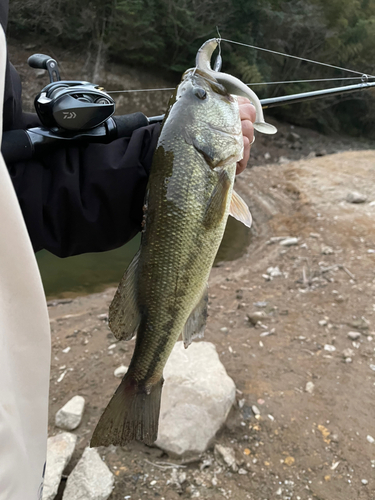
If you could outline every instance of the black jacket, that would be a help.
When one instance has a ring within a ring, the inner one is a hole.
[[[119,247],[131,239],[141,228],[143,201],[150,168],[161,125],[151,125],[135,131],[130,139],[118,139],[107,145],[95,144],[56,150],[42,158],[30,161],[7,165],[18,198],[33,246],[35,251],[46,249],[56,255],[63,257],[89,252],[105,251]],[[4,131],[27,128],[40,125],[37,115],[22,113],[21,84],[19,76],[9,61],[7,62],[3,117]],[[8,0],[0,0],[0,21],[5,31],[7,23]]]

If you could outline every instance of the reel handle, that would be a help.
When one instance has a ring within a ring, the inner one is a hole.
[[[48,71],[51,83],[55,81],[61,81],[61,79],[56,60],[47,55],[41,54],[34,54],[28,58],[28,63],[30,67],[38,69],[44,69]]]

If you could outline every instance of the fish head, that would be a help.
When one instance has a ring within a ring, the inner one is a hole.
[[[173,94],[167,114],[166,121],[175,134],[182,135],[187,143],[192,145],[202,155],[213,170],[220,164],[221,168],[229,158],[232,165],[241,159],[243,154],[243,143],[242,130],[238,104],[236,96],[231,95],[214,77],[199,69],[194,68],[186,71],[183,75],[182,80]]]

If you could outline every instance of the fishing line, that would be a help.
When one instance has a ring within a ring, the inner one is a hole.
[[[246,44],[239,42],[222,38],[221,40],[226,42],[243,46],[270,53],[303,61],[332,68],[353,73],[359,75],[363,75],[363,73],[353,70],[321,62],[284,53],[252,45]],[[373,78],[375,78],[373,75],[367,75]]]
[[[333,81],[356,80],[361,80],[363,77],[341,77],[337,78],[320,79],[300,80],[283,81],[273,82],[263,82],[249,83],[245,85],[251,86],[268,85],[290,84],[295,83],[302,83],[325,82]],[[175,86],[171,88],[145,89],[134,89],[107,91],[108,94],[119,93],[144,92],[167,91],[171,91],[175,90]],[[368,76],[370,79],[374,79],[375,77]]]

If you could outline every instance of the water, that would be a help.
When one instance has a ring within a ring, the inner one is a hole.
[[[62,259],[46,251],[38,252],[36,256],[39,266],[47,298],[53,298],[80,295],[99,292],[112,285],[116,287],[125,270],[139,247],[140,241],[140,234],[121,248],[107,252],[86,254]],[[250,242],[250,230],[233,218],[229,217],[225,234],[215,262],[230,261],[239,258],[246,250]]]

